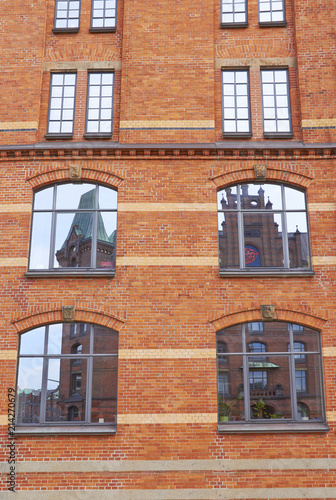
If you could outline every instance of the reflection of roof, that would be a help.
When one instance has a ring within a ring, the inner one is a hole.
[[[93,213],[77,212],[74,217],[68,234],[61,248],[63,249],[67,240],[69,239],[73,231],[75,231],[76,235],[81,236],[83,240],[92,239],[92,227]],[[113,243],[115,236],[115,230],[109,237],[106,231],[101,213],[98,212],[97,240],[102,242]],[[92,189],[81,196],[78,208],[82,210],[89,209],[95,209],[95,198],[96,190]]]
[[[249,368],[260,369],[275,368],[279,368],[279,366],[271,362],[261,361],[249,361]],[[243,366],[239,367],[242,368],[243,368]]]

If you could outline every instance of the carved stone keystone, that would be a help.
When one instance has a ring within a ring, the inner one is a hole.
[[[275,318],[275,305],[261,305],[261,312],[262,320],[267,321],[273,321]]]
[[[70,179],[75,180],[79,180],[81,179],[82,171],[82,166],[79,164],[70,164],[69,167],[69,171]]]
[[[74,321],[75,317],[75,306],[62,306],[62,318],[64,322],[70,322]]]
[[[255,177],[256,180],[266,180],[267,171],[267,167],[266,165],[258,164],[259,165],[254,165],[254,169]]]

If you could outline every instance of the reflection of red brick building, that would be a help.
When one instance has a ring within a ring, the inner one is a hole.
[[[93,231],[93,218],[97,215],[94,213],[77,212],[73,220],[66,239],[60,249],[56,251],[56,257],[60,267],[82,267],[91,268],[91,253],[93,249],[92,243]],[[98,211],[97,230],[96,268],[100,268],[115,267],[115,250],[116,230],[109,236],[105,229],[102,215]],[[80,201],[78,208],[82,210],[95,208],[95,191],[94,189],[82,195]]]
[[[264,323],[246,323],[244,330],[246,349],[246,366],[244,367],[243,355],[231,355],[243,352],[242,339],[242,325],[228,328],[217,335],[218,353],[223,353],[218,357],[219,383],[219,395],[221,403],[227,403],[230,408],[230,421],[245,420],[244,395],[249,398],[250,412],[250,418],[278,418],[293,419],[293,391],[296,391],[295,400],[298,410],[297,420],[307,417],[311,420],[322,418],[321,392],[321,377],[319,361],[319,344],[318,333],[308,328],[297,325],[293,325],[293,342],[294,354],[289,355],[290,345],[289,324],[276,322]],[[248,394],[244,388],[244,375],[246,371],[245,380],[249,385]],[[265,408],[257,408],[259,402],[265,403]]]
[[[264,189],[260,186],[257,195],[250,195],[248,191],[248,185],[242,185],[240,205],[241,211],[245,210],[243,217],[244,249],[246,266],[276,267],[280,268],[284,267],[283,242],[283,229],[281,225],[281,216],[280,211],[276,212],[272,211],[273,205],[270,199],[265,202]],[[236,212],[226,211],[224,220],[219,231],[219,242],[220,264],[221,268],[236,268],[239,264],[239,226]],[[290,268],[297,268],[307,267],[307,260],[308,254],[307,247],[308,237],[307,233],[301,233],[297,228],[296,232],[288,233],[288,245]],[[223,210],[237,210],[237,195],[232,188],[225,189],[226,199],[222,198],[221,205]],[[260,209],[260,213],[252,212],[247,211]]]

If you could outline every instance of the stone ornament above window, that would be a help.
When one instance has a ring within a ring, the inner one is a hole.
[[[237,274],[259,275],[292,274],[312,274],[305,193],[299,189],[285,185],[265,183],[252,183],[240,184],[220,190],[217,195],[218,211],[219,259],[220,275]]]

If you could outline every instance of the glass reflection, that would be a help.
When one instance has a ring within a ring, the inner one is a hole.
[[[105,357],[101,356],[93,359],[93,370],[92,393],[91,420],[92,422],[105,423],[111,423],[116,422],[117,400],[117,357]]]
[[[86,405],[86,392],[87,360],[83,359],[81,364],[76,363],[76,359],[64,358],[66,359],[48,359],[48,366],[47,393],[46,416],[46,422],[61,422],[74,420],[81,421],[85,421]],[[76,412],[73,407],[77,408]]]
[[[40,327],[20,335],[20,355],[40,354],[44,354],[45,331],[45,327]]]
[[[19,362],[17,390],[17,422],[20,423],[32,424],[39,423],[40,419],[41,390],[42,386],[42,374],[43,358],[21,358]]]
[[[231,421],[240,421],[245,420],[244,403],[243,378],[242,361],[242,356],[233,356],[228,358],[228,367],[225,371],[219,368],[218,377],[218,404],[219,420],[220,422]]]
[[[57,214],[55,244],[56,251],[54,263],[54,267],[84,267],[88,268],[91,267],[91,258],[93,230],[93,214],[86,212],[78,212],[75,214]]]
[[[231,212],[224,213],[219,213],[219,261],[220,268],[239,268],[239,249],[238,226],[238,218],[237,213]]]
[[[36,213],[33,215],[30,257],[30,261],[29,265],[30,269],[48,269],[49,267],[50,244],[51,230],[51,213]]]
[[[289,263],[291,268],[309,267],[310,263],[309,254],[309,245],[306,213],[301,212],[297,213],[287,213],[287,222],[289,254]]]
[[[245,256],[245,267],[283,267],[284,263],[283,258],[282,221],[281,214],[269,213],[270,214],[260,213],[245,213],[243,218],[244,228]]]

